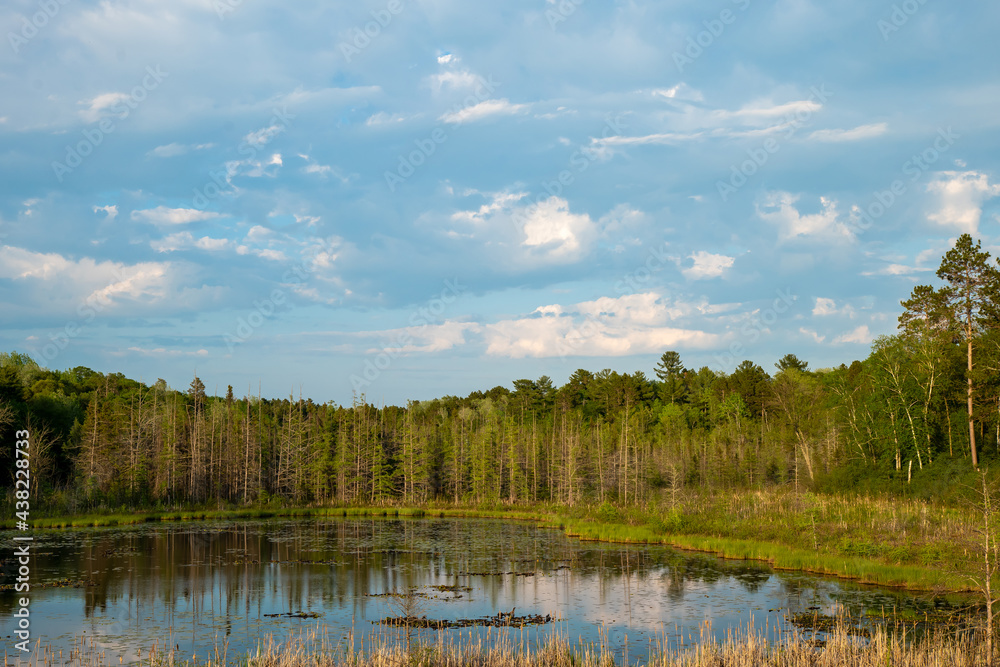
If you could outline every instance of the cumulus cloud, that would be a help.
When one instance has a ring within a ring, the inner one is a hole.
[[[815,237],[847,240],[854,238],[847,226],[839,220],[837,202],[825,197],[820,198],[822,210],[816,213],[802,215],[795,205],[801,197],[787,192],[771,192],[766,195],[761,203],[756,204],[758,217],[778,228],[780,240],[789,240],[798,237]]]
[[[450,238],[475,240],[484,247],[491,247],[503,252],[503,260],[509,268],[554,264],[564,264],[578,261],[590,251],[599,235],[599,225],[588,214],[571,212],[568,201],[559,197],[552,197],[531,203],[524,203],[528,193],[504,191],[495,193],[467,192],[486,197],[487,201],[477,208],[456,211],[449,217],[454,227],[446,233]],[[601,224],[620,225],[624,222],[618,218],[629,215],[616,207],[618,215],[601,218]]]
[[[815,298],[815,305],[812,311],[812,315],[821,317],[838,315],[853,318],[855,315],[855,309],[849,303],[839,307],[834,299],[821,297]]]
[[[799,330],[800,333],[812,339],[816,343],[822,343],[826,338],[826,337],[813,330],[802,327]]]
[[[867,325],[861,325],[853,330],[843,334],[834,339],[834,343],[840,344],[849,343],[863,345],[870,345],[873,339],[871,334]]]
[[[818,297],[820,298],[816,298],[816,303],[812,313],[813,315],[824,316],[832,315],[838,312],[835,301],[833,299]]]
[[[65,300],[108,306],[124,299],[149,303],[161,301],[167,294],[167,278],[171,267],[170,263],[144,262],[129,266],[122,263],[85,258],[74,260],[56,253],[40,253],[21,248],[2,246],[0,250],[0,277],[34,284],[44,288],[48,294],[58,290]]]
[[[551,258],[575,258],[582,254],[595,230],[594,222],[585,214],[572,214],[567,201],[559,198],[551,198],[543,202],[528,215],[523,226],[524,239],[522,245],[535,251],[539,251]]]
[[[206,236],[196,239],[189,231],[184,231],[167,236],[162,239],[151,242],[151,248],[162,253],[194,248],[207,251],[217,251],[225,249],[232,245],[231,241],[225,239],[213,238]]]
[[[112,221],[117,217],[118,213],[118,209],[117,205],[98,206],[94,205],[93,208],[93,212],[97,214],[100,210],[104,212],[107,220]]]
[[[145,222],[160,226],[183,225],[222,217],[218,213],[184,208],[170,208],[162,205],[152,209],[135,210],[130,214],[133,221]]]
[[[683,275],[692,280],[698,280],[714,278],[724,275],[725,271],[733,266],[735,258],[725,255],[709,253],[705,251],[699,251],[689,256],[689,259],[693,260],[693,266],[682,270]]]
[[[928,219],[942,226],[973,234],[977,233],[984,202],[1000,194],[1000,184],[991,185],[987,175],[976,171],[957,172],[952,170],[938,173],[935,179],[927,185],[927,189],[936,199],[936,210],[928,214]]]
[[[657,294],[651,292],[617,297],[606,297],[569,306],[549,305],[537,309],[535,315],[483,325],[481,330],[489,355],[513,358],[535,358],[577,356],[619,356],[654,353],[672,347],[705,349],[719,346],[720,336],[672,324],[673,307]]]
[[[98,95],[91,99],[79,102],[79,105],[86,107],[79,112],[82,119],[90,123],[95,122],[108,115],[120,104],[131,98],[128,94],[119,92],[111,92]]]

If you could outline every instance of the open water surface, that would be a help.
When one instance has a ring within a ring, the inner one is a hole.
[[[552,616],[554,622],[517,628],[474,627],[413,632],[425,641],[487,637],[494,642],[499,632],[533,645],[556,631],[569,640],[610,644],[618,654],[642,661],[652,645],[673,647],[753,626],[767,633],[788,625],[789,615],[807,611],[823,614],[906,611],[911,616],[950,608],[948,600],[798,573],[776,572],[762,563],[726,560],[659,546],[616,545],[581,541],[531,523],[486,519],[399,519],[390,517],[257,520],[163,524],[34,533],[30,599],[32,641],[39,640],[66,656],[81,637],[105,650],[106,664],[146,657],[154,642],[160,651],[173,647],[181,658],[207,658],[216,646],[227,645],[230,658],[256,649],[260,639],[271,635],[277,643],[304,631],[317,630],[335,643],[376,631],[389,640],[406,632],[377,622],[407,613],[451,622],[513,612],[515,616]],[[4,556],[0,578],[0,619],[8,657],[15,656],[12,613],[21,594],[11,590],[17,567],[10,548]],[[403,597],[384,594],[410,592],[408,608]]]

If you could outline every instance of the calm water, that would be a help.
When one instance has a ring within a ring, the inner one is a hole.
[[[535,524],[473,519],[349,519],[345,518],[160,524],[36,534],[33,548],[31,610],[33,638],[67,651],[81,635],[106,648],[109,661],[133,660],[154,645],[176,647],[180,655],[207,657],[216,643],[228,642],[230,656],[255,648],[258,639],[271,634],[279,641],[305,629],[322,629],[334,641],[379,629],[381,618],[402,615],[399,599],[377,594],[414,591],[418,616],[451,620],[491,616],[514,609],[516,615],[551,614],[558,622],[522,629],[503,629],[517,639],[535,643],[553,632],[584,641],[606,640],[638,661],[648,656],[650,642],[687,643],[708,633],[722,639],[727,632],[752,623],[763,629],[786,623],[787,615],[814,608],[821,613],[904,608],[922,612],[948,603],[903,593],[799,574],[776,572],[761,564],[725,560],[653,546],[622,546],[580,541]],[[1,636],[13,635],[14,591],[0,590]],[[12,584],[15,568],[9,531],[1,583]],[[486,629],[440,631],[465,638]],[[271,617],[302,612],[319,614],[316,618]],[[39,586],[66,580],[79,587]],[[422,630],[423,638],[436,638],[438,631]],[[6,638],[7,654],[13,656],[13,639]],[[458,585],[458,591],[433,588]]]

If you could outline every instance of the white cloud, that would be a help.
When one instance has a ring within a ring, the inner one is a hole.
[[[438,120],[448,123],[460,123],[481,120],[488,117],[498,115],[515,115],[528,109],[527,105],[521,104],[513,104],[506,98],[486,100],[470,107],[465,107],[460,110],[443,114]]]
[[[480,77],[466,70],[452,70],[433,75],[429,79],[432,88],[436,93],[445,87],[456,88],[468,88],[473,87],[481,82]]]
[[[815,300],[815,305],[812,311],[812,315],[821,317],[834,316],[840,316],[852,319],[856,317],[857,312],[854,306],[850,304],[845,304],[838,306],[835,300],[830,298],[817,297]],[[862,303],[861,308],[864,309],[868,307]]]
[[[686,83],[682,82],[668,89],[655,89],[651,92],[656,96],[672,100],[679,100],[704,101],[703,94],[699,91],[690,87]]]
[[[430,324],[376,332],[363,332],[359,335],[376,335],[389,339],[383,346],[366,349],[366,353],[370,354],[382,352],[388,349],[400,354],[431,353],[447,351],[466,343],[466,332],[477,331],[480,327],[473,323],[454,321],[447,321],[439,324]]]
[[[838,220],[836,201],[823,197],[819,198],[823,210],[813,214],[802,215],[795,205],[801,197],[787,192],[771,192],[766,195],[763,202],[756,206],[758,217],[778,228],[781,241],[801,237],[815,237],[836,238],[847,240],[854,238],[847,226]]]
[[[94,205],[93,208],[93,212],[96,213],[102,210],[106,215],[106,220],[113,221],[117,217],[118,213],[118,209],[117,205],[99,206]]]
[[[244,141],[251,146],[258,147],[268,144],[275,136],[285,131],[286,127],[282,124],[274,124],[256,131],[248,133],[244,138]]]
[[[263,249],[256,253],[260,258],[276,261],[284,261],[288,259],[284,252],[272,249]]]
[[[172,157],[184,154],[188,152],[187,146],[182,145],[175,143],[170,143],[170,144],[158,146],[150,151],[149,151],[148,155],[161,158]]]
[[[190,145],[185,145],[174,143],[158,146],[146,154],[153,157],[165,158],[183,155],[191,151],[203,150],[214,147],[213,143]]]
[[[692,133],[662,133],[639,136],[625,136],[617,135],[601,138],[592,138],[592,144],[600,146],[658,145],[671,145],[701,138],[706,135],[702,132],[696,132]]]
[[[571,214],[567,200],[552,197],[531,208],[524,222],[522,245],[551,259],[576,259],[587,249],[596,229],[594,223],[587,214]]]
[[[809,135],[809,139],[822,142],[843,142],[856,141],[880,136],[886,133],[888,129],[887,123],[879,123],[860,126],[849,130],[841,129],[825,129],[815,131]]]
[[[693,266],[682,270],[683,275],[692,280],[699,280],[719,277],[723,275],[725,271],[733,266],[735,258],[719,254],[712,254],[705,251],[699,251],[689,256],[694,262]]]
[[[156,225],[180,225],[209,220],[221,217],[219,213],[183,208],[169,208],[162,205],[152,209],[136,210],[131,213],[131,220],[146,222]]]
[[[193,248],[209,251],[219,251],[231,246],[231,242],[226,239],[220,239],[208,237],[207,236],[195,239],[191,233],[187,231],[182,231],[168,236],[159,240],[151,242],[150,247],[159,252],[169,252]]]
[[[126,100],[130,99],[129,95],[125,93],[114,92],[99,95],[89,100],[79,102],[79,104],[87,107],[79,112],[81,117],[87,122],[95,122],[106,116],[118,105]]]
[[[613,298],[607,297],[566,307],[555,305],[544,306],[536,310],[541,316],[532,316],[483,325],[482,332],[489,355],[513,358],[537,358],[571,356],[619,356],[654,353],[670,347],[709,348],[718,346],[721,337],[701,331],[670,326],[672,308],[654,292]]]
[[[447,351],[467,343],[466,333],[479,331],[480,326],[474,323],[449,320],[445,322],[382,330],[348,332],[342,331],[310,332],[307,337],[325,340],[320,349],[327,351],[333,350],[346,353],[373,355],[383,353],[387,353],[394,357]],[[320,301],[314,295],[304,294],[302,295]]]
[[[366,125],[371,126],[376,126],[401,123],[417,116],[408,116],[404,114],[389,114],[385,112],[378,112],[369,117],[366,121]]]
[[[853,330],[837,337],[833,342],[838,344],[849,343],[863,345],[870,345],[873,339],[871,334],[867,325],[861,325]]]
[[[811,115],[821,110],[823,105],[811,100],[801,100],[778,105],[768,102],[763,102],[747,105],[736,111],[720,110],[715,111],[713,115],[719,118],[725,119],[734,118],[750,124],[765,124],[776,118],[787,118],[805,114]]]
[[[972,234],[977,233],[982,211],[982,206],[985,201],[1000,195],[1000,185],[990,185],[988,175],[974,171],[961,172],[945,171],[938,174],[927,186],[927,190],[937,198],[937,206],[935,211],[927,215],[928,219],[942,226],[949,227]]]
[[[896,276],[914,276],[919,273],[924,272],[934,271],[934,269],[927,267],[913,267],[906,265],[895,263],[891,263],[879,269],[861,272],[862,276],[877,276],[881,275]]]
[[[108,306],[124,298],[147,303],[161,301],[166,295],[168,273],[171,267],[170,263],[145,262],[129,266],[122,263],[107,261],[100,262],[90,258],[73,260],[56,253],[39,253],[16,247],[4,246],[0,248],[0,278],[43,283],[48,294],[58,289],[64,299]]]
[[[839,312],[835,302],[833,299],[817,297],[815,306],[812,312],[813,315],[820,316],[827,316],[836,314]]]
[[[799,332],[806,336],[812,338],[815,343],[822,343],[826,337],[811,329],[807,329],[803,327],[799,329]]]

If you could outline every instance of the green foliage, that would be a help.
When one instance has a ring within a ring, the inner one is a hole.
[[[595,512],[597,519],[605,523],[618,523],[621,519],[621,514],[619,510],[609,502],[605,501],[598,506]]]

